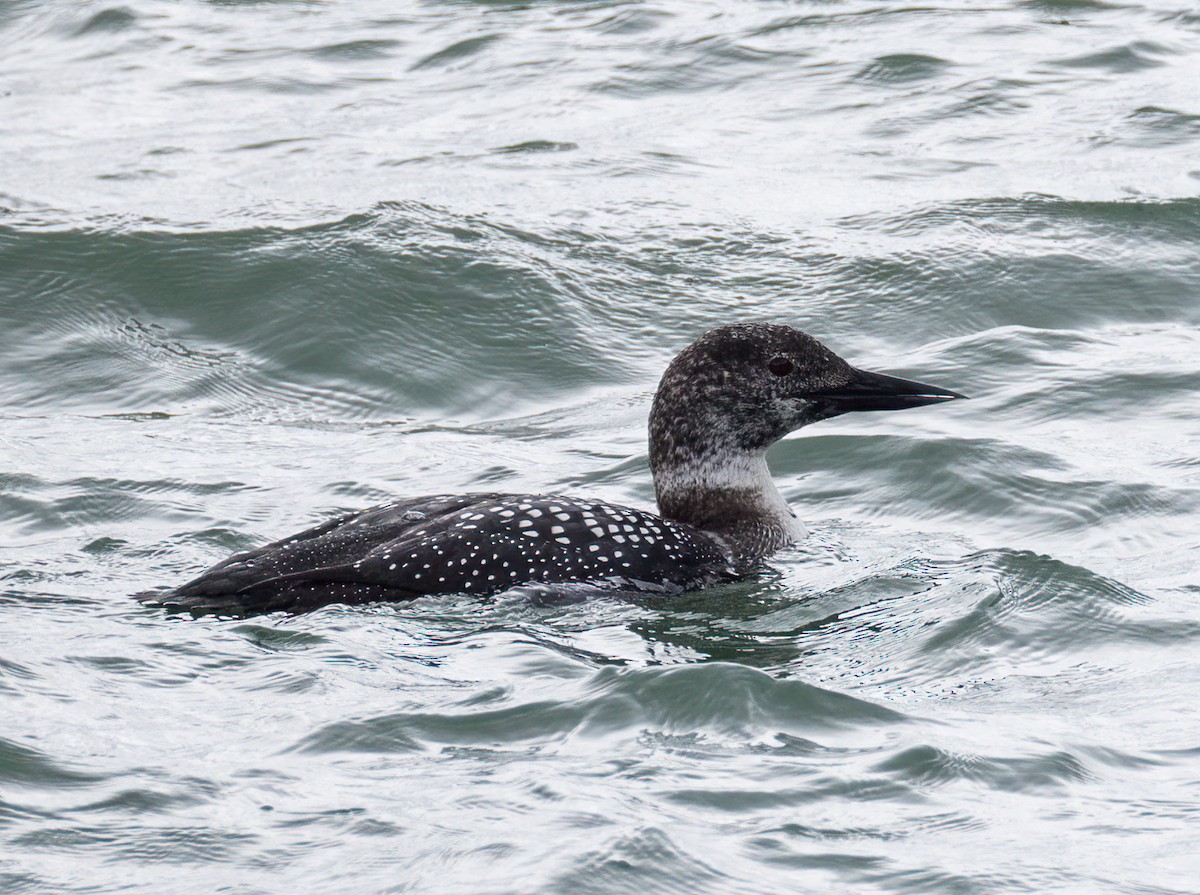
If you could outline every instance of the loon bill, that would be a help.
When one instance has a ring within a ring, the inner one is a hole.
[[[649,456],[660,514],[575,497],[485,493],[415,497],[346,515],[287,538],[226,559],[192,581],[151,599],[164,607],[198,612],[304,610],[335,602],[399,601],[437,593],[491,594],[519,585],[616,582],[636,588],[674,592],[749,574],[761,560],[805,533],[773,483],[766,462],[767,448],[794,429],[850,411],[899,410],[966,397],[935,386],[856,369],[811,336],[782,324],[751,323],[722,326],[706,333],[682,351],[666,369],[655,395],[649,419]]]

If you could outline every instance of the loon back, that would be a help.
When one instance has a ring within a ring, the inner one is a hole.
[[[717,542],[690,528],[633,508],[552,495],[469,494],[413,498],[343,516],[288,538],[231,557],[156,601],[169,608],[196,611],[299,611],[334,602],[349,603],[407,600],[433,593],[491,593],[520,584],[607,581],[642,590],[675,592],[736,575],[728,553]]]
[[[658,386],[650,416],[650,460],[661,516],[625,507],[561,496],[478,494],[414,498],[352,514],[224,561],[196,579],[152,600],[165,606],[196,611],[306,609],[333,602],[404,600],[435,593],[495,593],[521,584],[611,582],[644,589],[678,591],[749,572],[766,557],[804,532],[771,480],[765,457],[769,446],[796,428],[850,411],[903,409],[964,397],[933,386],[856,369],[810,336],[787,326],[761,323],[724,326],[702,335],[671,362]]]

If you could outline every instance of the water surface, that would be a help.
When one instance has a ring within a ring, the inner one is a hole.
[[[20,0],[0,6],[0,868],[0,892],[15,893],[554,892],[1194,893],[1200,796],[1200,459],[1200,18],[1189,4],[1069,1],[892,5],[858,2],[260,2]],[[391,496],[470,490],[559,491],[652,506],[644,437],[649,398],[665,362],[694,335],[720,322],[768,318],[808,329],[855,363],[969,392],[972,402],[825,422],[779,444],[770,457],[782,490],[813,532],[752,581],[679,597],[540,605],[514,594],[233,619],[172,618],[129,599],[134,592],[179,581],[232,552]]]

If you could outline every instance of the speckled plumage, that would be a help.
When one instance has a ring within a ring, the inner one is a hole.
[[[492,594],[525,584],[612,583],[626,587],[673,592],[748,573],[761,560],[804,532],[771,481],[765,458],[767,448],[790,430],[850,410],[918,406],[961,396],[930,386],[856,370],[812,337],[775,323],[724,326],[705,334],[676,357],[661,380],[650,416],[650,459],[661,514],[572,497],[495,494],[448,495],[412,498],[343,516],[293,536],[229,558],[192,581],[154,599],[162,605],[196,611],[306,609],[325,604],[409,599],[435,593]]]
[[[346,515],[292,537],[234,556],[174,592],[172,599],[193,608],[221,608],[235,595],[237,603],[261,611],[279,608],[301,609],[332,602],[352,603],[409,599],[432,593],[492,593],[522,584],[612,579],[632,588],[678,591],[732,575],[727,553],[710,537],[647,512],[621,506],[552,495],[469,494],[415,498]]]

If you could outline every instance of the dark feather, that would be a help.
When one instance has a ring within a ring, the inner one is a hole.
[[[352,603],[405,600],[432,593],[495,593],[517,585],[612,580],[626,585],[678,589],[722,577],[728,572],[726,554],[716,542],[700,532],[636,509],[557,496],[473,494],[414,498],[343,516],[288,538],[234,556],[155,601],[169,608],[199,611],[261,612],[279,609],[300,610],[334,602]]]

